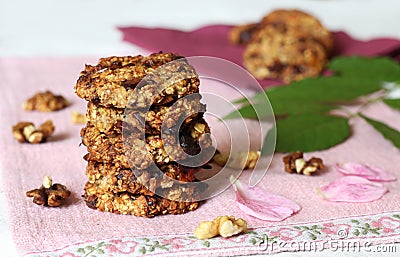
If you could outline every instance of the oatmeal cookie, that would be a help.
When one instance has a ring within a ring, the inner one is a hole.
[[[163,53],[159,52],[146,57],[140,56],[128,57],[112,57],[100,59],[96,66],[87,65],[81,73],[79,78],[75,86],[76,94],[82,98],[92,102],[106,107],[125,108],[128,106],[131,108],[145,108],[153,104],[158,105],[165,104],[187,95],[199,92],[199,79],[193,67],[181,56],[169,53]]]
[[[155,195],[154,196],[144,195],[137,195],[128,193],[128,192],[116,194],[110,193],[97,194],[90,191],[90,186],[86,186],[84,196],[87,206],[91,208],[114,213],[132,215],[146,217],[152,217],[163,214],[180,214],[197,209],[199,202],[181,202],[168,200]]]
[[[201,151],[201,147],[209,148],[213,145],[209,134],[210,130],[206,122],[202,118],[187,126],[182,126],[179,132],[179,139],[173,134],[164,133],[163,136],[159,135],[148,135],[143,139],[141,133],[133,132],[123,136],[119,131],[115,131],[108,134],[101,133],[96,127],[89,125],[81,130],[82,142],[87,147],[88,153],[86,160],[101,162],[118,162],[125,167],[134,167],[140,169],[145,169],[150,166],[153,162],[160,165],[177,160],[183,160],[189,155],[196,155]],[[125,148],[125,145],[129,145],[129,148]]]
[[[197,117],[199,113],[204,113],[206,110],[205,105],[200,102],[201,96],[198,94],[193,94],[180,99],[171,105],[157,106],[159,105],[152,106],[147,112],[139,110],[132,110],[128,108],[124,109],[120,108],[108,108],[89,102],[88,104],[86,116],[89,123],[96,127],[100,132],[108,134],[116,127],[122,127],[122,121],[129,122],[134,127],[141,128],[145,127],[145,134],[160,134],[163,123],[164,122],[165,129],[171,129],[179,125],[186,125],[193,121]]]
[[[250,23],[252,24],[239,25],[232,28],[229,34],[229,40],[232,44],[241,45],[247,44],[251,39],[254,32],[258,30],[261,24],[257,23]]]
[[[156,195],[170,200],[177,201],[194,201],[198,195],[200,187],[198,183],[166,183],[163,188],[154,178],[150,179],[149,186],[148,188],[136,182],[126,181],[120,179],[118,180],[112,177],[101,177],[93,182],[88,181],[85,186],[85,190],[87,194],[94,195],[100,195],[112,193],[114,194],[127,193],[138,195],[143,195],[152,196]],[[115,184],[108,184],[113,182],[115,180]],[[172,179],[167,181],[173,181]]]
[[[315,39],[304,35],[291,29],[282,30],[282,27],[276,27],[268,26],[259,31],[254,35],[252,40],[248,45],[244,53],[244,65],[256,78],[261,79],[267,78],[282,79],[286,82],[294,80],[299,80],[304,78],[317,76],[322,71],[326,64],[327,60],[326,52],[323,46]]]
[[[191,182],[195,181],[195,173],[200,169],[198,168],[185,167],[176,163],[172,163],[158,167],[151,168],[144,170],[133,170],[125,168],[120,168],[114,164],[89,162],[86,170],[86,174],[88,178],[88,183],[97,188],[97,193],[106,192],[114,192],[112,193],[128,192],[134,194],[140,194],[153,195],[153,192],[157,190],[170,189],[174,187],[174,181],[172,179],[184,182]],[[152,169],[158,169],[156,171]]]
[[[261,30],[263,26],[269,26],[282,27],[286,29],[290,29],[299,32],[305,36],[309,36],[315,39],[324,46],[325,50],[329,53],[333,50],[333,37],[330,31],[323,26],[319,20],[315,17],[307,13],[303,12],[299,10],[287,10],[279,9],[281,10],[276,10],[270,13],[263,18],[261,22]]]

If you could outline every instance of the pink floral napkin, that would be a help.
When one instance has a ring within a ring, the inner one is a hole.
[[[274,156],[270,170],[258,186],[262,188],[287,197],[300,204],[302,209],[299,213],[281,222],[266,222],[249,216],[240,211],[236,204],[233,190],[229,189],[223,193],[207,201],[197,210],[183,215],[155,217],[151,219],[100,212],[86,207],[82,197],[85,176],[84,147],[80,147],[79,129],[84,125],[73,125],[70,120],[71,110],[85,111],[85,102],[74,95],[73,86],[85,63],[95,63],[95,58],[0,58],[1,81],[0,86],[3,90],[0,96],[0,168],[8,209],[10,227],[17,250],[23,256],[198,256],[226,256],[302,250],[296,247],[312,242],[319,249],[330,248],[325,242],[354,241],[373,244],[400,242],[400,156],[398,150],[361,119],[353,119],[353,136],[344,143],[328,150],[308,154],[306,158],[314,155],[322,158],[328,167],[326,171],[318,176],[310,177],[288,174],[283,171],[281,155]],[[191,32],[136,28],[124,28],[125,38],[149,50],[178,52],[184,55],[214,55],[240,63],[240,48],[227,45],[226,34],[230,26],[210,26]],[[347,161],[364,162],[387,169],[397,177],[397,181],[385,183],[389,191],[382,199],[369,203],[352,204],[348,203],[334,203],[322,200],[315,190],[341,176],[333,167],[334,163]],[[194,229],[200,221],[211,220],[217,216],[227,214],[246,219],[249,225],[249,232],[229,239],[218,238],[202,241],[193,236]],[[44,208],[31,203],[32,199],[25,197],[25,191],[38,187],[44,175],[52,175],[55,182],[64,183],[73,193],[65,206],[60,208]],[[12,137],[11,126],[21,120],[27,120],[39,123],[50,118],[55,123],[56,132],[48,143],[37,145],[20,144]],[[69,108],[53,113],[24,112],[21,108],[22,101],[38,91],[48,89],[67,97],[73,103]],[[345,33],[334,33],[342,53],[375,54],[394,53],[399,44],[397,40],[383,39],[362,42],[349,38]],[[396,129],[400,129],[400,117],[398,112],[378,103],[367,110],[365,114],[389,124]],[[248,182],[249,172],[245,172],[240,179]],[[231,99],[239,96],[233,92],[226,92]],[[203,83],[201,87],[206,88],[213,85]],[[216,124],[209,124],[216,129]]]

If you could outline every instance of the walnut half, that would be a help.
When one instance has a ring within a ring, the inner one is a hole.
[[[68,102],[63,96],[54,94],[50,91],[47,91],[43,92],[39,92],[37,93],[32,97],[25,101],[23,105],[23,109],[26,110],[30,111],[37,110],[43,112],[47,112],[56,111],[64,108],[68,106],[69,104]]]
[[[42,184],[40,188],[31,190],[26,192],[26,197],[33,197],[33,203],[43,206],[58,207],[69,197],[71,193],[64,185],[60,184],[52,184],[52,180],[50,176],[45,176]]]
[[[21,143],[26,142],[34,144],[44,142],[49,136],[53,134],[55,128],[51,120],[48,120],[42,124],[36,129],[33,123],[29,122],[20,122],[13,126],[12,129],[13,136]]]
[[[230,237],[239,233],[247,231],[247,222],[240,218],[236,219],[232,216],[219,216],[212,221],[204,221],[199,224],[196,228],[194,232],[196,238],[201,239],[208,239],[220,235],[223,237]]]
[[[231,168],[238,169],[253,169],[256,165],[260,157],[260,151],[251,151],[253,150],[246,152],[233,152],[230,154],[223,154],[218,151],[214,154],[213,161],[217,164],[221,166],[225,166],[226,165]]]
[[[294,173],[307,175],[311,175],[315,173],[324,168],[323,162],[322,159],[314,157],[307,161],[304,160],[303,156],[303,152],[299,151],[293,153],[291,153],[283,157],[284,167],[285,165],[285,171],[289,173]]]
[[[76,111],[72,111],[71,114],[71,119],[73,124],[82,124],[86,123],[87,120],[85,115],[80,113]]]

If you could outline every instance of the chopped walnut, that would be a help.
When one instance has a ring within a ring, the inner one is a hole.
[[[260,151],[238,152],[233,152],[230,157],[230,154],[221,154],[218,150],[213,157],[213,161],[217,164],[221,166],[225,166],[226,165],[231,168],[240,169],[253,169],[256,165],[260,157]]]
[[[36,129],[33,123],[29,122],[20,122],[13,126],[12,129],[13,136],[20,142],[26,142],[34,144],[43,142],[50,136],[54,133],[55,128],[51,120],[48,120],[42,124]]]
[[[238,234],[242,232],[246,232],[247,228],[247,222],[240,218],[236,219],[232,216],[219,216],[212,221],[204,221],[199,224],[196,228],[194,232],[195,236],[199,239],[208,239],[220,235],[223,237],[230,237],[234,235]]]
[[[87,119],[86,121],[86,117],[85,115],[80,113],[76,111],[72,111],[71,113],[71,117],[72,123],[77,124],[82,124],[86,123]]]
[[[203,133],[204,135],[206,127],[205,124],[200,123],[196,123],[193,128],[194,128],[191,133],[192,138],[199,138]]]
[[[63,96],[59,95],[54,95],[52,92],[48,91],[44,91],[46,92],[41,92],[37,93],[32,97],[25,101],[23,105],[23,109],[26,110],[30,111],[37,110],[43,112],[47,112],[56,111],[64,108],[68,106],[69,104],[68,102]]]
[[[42,124],[38,127],[37,132],[41,132],[42,133],[44,138],[46,138],[53,134],[55,129],[55,127],[52,122],[51,120],[48,120]]]
[[[303,158],[303,152],[299,151],[293,153],[291,153],[283,157],[284,167],[285,165],[285,171],[289,173],[294,173],[307,175],[311,175],[315,173],[324,168],[323,162],[321,158],[312,157],[310,160],[306,161]]]
[[[59,184],[52,184],[52,180],[50,176],[45,176],[42,184],[40,188],[31,190],[25,193],[27,197],[33,197],[33,203],[43,206],[58,207],[70,196],[71,192],[67,190],[66,186]]]
[[[34,126],[34,124],[30,122],[20,122],[18,123],[12,127],[12,132],[14,137],[21,143],[26,141],[26,136],[25,138],[24,132],[25,128],[27,128],[31,126]]]

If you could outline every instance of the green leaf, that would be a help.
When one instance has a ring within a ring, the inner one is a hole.
[[[352,233],[356,236],[359,236],[360,235],[360,231],[357,229]]]
[[[203,245],[207,247],[210,247],[210,242],[208,241],[204,241]]]
[[[384,57],[373,57],[375,58],[356,56],[351,57],[339,57],[335,58],[328,64],[328,68],[335,71],[338,75],[342,76],[351,77],[360,77],[377,81],[395,81],[400,79],[400,67],[397,62],[392,59]]]
[[[379,132],[388,140],[393,143],[394,146],[400,149],[400,132],[385,124],[381,122],[367,117],[363,115],[360,115],[362,118],[372,126]]]
[[[357,224],[357,225],[361,223],[357,220],[353,219],[352,218],[351,222]]]
[[[332,60],[328,67],[336,72],[335,76],[311,78],[293,82],[286,86],[281,86],[270,88],[264,92],[260,92],[250,99],[255,102],[265,99],[265,92],[273,106],[278,102],[290,100],[299,103],[314,102],[321,103],[353,100],[363,95],[366,95],[381,89],[382,87],[382,81],[393,81],[400,80],[400,66],[392,60],[387,58],[346,57],[340,57]],[[247,99],[239,99],[235,103],[248,103]]]
[[[159,247],[160,249],[168,251],[169,250],[167,246],[165,245],[159,245]]]
[[[258,103],[250,105],[246,105],[240,108],[239,110],[232,112],[224,117],[222,118],[226,120],[228,119],[243,118],[245,118],[263,120],[265,120],[269,118],[272,118],[274,115],[271,108],[268,103],[263,104],[259,103]]]
[[[86,246],[86,249],[90,251],[94,251],[96,248],[92,246]]]
[[[374,228],[376,229],[371,229],[371,231],[373,234],[380,235],[379,230],[381,228]]]
[[[83,248],[78,248],[77,251],[79,253],[85,254],[85,249]]]
[[[342,77],[333,76],[329,77],[323,77],[311,78],[293,82],[287,86],[281,86],[267,89],[266,93],[271,103],[276,99],[290,100],[298,102],[334,103],[353,100],[363,95],[369,94],[381,89],[381,84],[379,81],[368,79],[361,77]],[[257,97],[255,97],[256,101]]]
[[[286,99],[282,98],[280,99],[272,98],[270,99],[274,114],[279,117],[279,116],[299,114],[314,113],[327,113],[336,107],[335,106],[311,101],[295,100],[287,98]]]
[[[289,100],[299,104],[312,102],[317,103],[327,103],[347,101],[353,100],[361,96],[369,94],[382,89],[382,81],[395,81],[400,80],[400,66],[392,60],[387,58],[347,57],[339,57],[332,60],[328,67],[336,72],[335,76],[311,78],[293,82],[286,86],[281,86],[270,88],[263,92],[258,93],[250,99],[255,102],[265,99],[265,93],[266,93],[276,113],[275,106],[278,102],[287,102]],[[248,103],[247,99],[240,99],[235,103]]]
[[[291,152],[301,150],[299,151],[310,152],[329,148],[345,140],[350,134],[350,128],[348,123],[348,119],[341,117],[317,114],[310,114],[306,115],[289,116],[287,119],[278,120],[276,124],[277,128],[277,139],[276,150],[279,152]]]
[[[400,215],[398,214],[393,215],[394,218],[400,219]]]
[[[246,105],[237,113],[226,116],[229,118],[235,118],[240,117],[240,114],[247,118],[255,118],[254,112],[249,105],[250,103],[257,104],[261,104],[266,102],[265,94],[267,94],[275,115],[284,115],[310,113],[325,113],[336,107],[326,105],[329,104],[346,101],[351,101],[361,96],[370,94],[382,88],[382,81],[394,81],[400,79],[400,66],[392,60],[385,58],[345,57],[333,59],[329,67],[339,73],[330,77],[325,77],[311,78],[293,82],[289,85],[270,88],[263,92],[258,93],[250,99],[239,99],[234,103],[243,103]]]
[[[101,249],[97,249],[97,252],[100,254],[104,254],[105,252],[105,251]]]
[[[244,233],[247,234],[257,235],[257,232],[256,232],[252,230],[248,230]]]
[[[390,107],[394,109],[400,110],[400,99],[384,99],[383,102]]]
[[[317,236],[312,233],[309,233],[309,235],[312,240],[316,240],[317,238]]]
[[[296,150],[311,151],[325,149],[341,142],[349,136],[350,132],[348,121],[337,117],[333,120],[329,120],[326,124],[320,124],[319,118],[333,110],[339,108],[335,105],[351,104],[359,97],[371,94],[384,88],[383,82],[389,82],[400,81],[400,65],[388,58],[348,57],[339,57],[332,60],[327,67],[334,72],[334,76],[311,78],[293,82],[288,85],[269,88],[262,92],[256,93],[251,99],[240,99],[235,102],[245,105],[238,110],[228,115],[224,118],[236,118],[241,117],[253,119],[257,117],[261,119],[272,115],[261,107],[266,104],[265,94],[267,95],[277,119],[277,130],[278,134],[276,151],[284,152]],[[400,110],[400,100],[385,100],[386,105]],[[264,140],[273,138],[269,132]],[[328,129],[329,133],[322,133],[323,129]],[[282,121],[278,119],[283,117],[288,117]],[[316,137],[312,138],[315,132]]]
[[[368,79],[353,77],[323,77],[307,79],[291,83],[290,85],[271,88],[265,91],[271,104],[273,111],[276,116],[296,114],[315,113],[326,113],[336,108],[335,103],[354,100],[361,96],[370,94],[381,89],[381,83],[377,81]],[[258,105],[266,102],[264,92],[259,92],[250,100],[256,107],[256,111],[263,109],[256,106]],[[249,107],[249,102],[244,100],[247,104],[239,110],[240,114],[247,118],[255,118],[254,111]],[[236,111],[226,117],[233,118],[241,117]],[[262,117],[264,115],[258,115]]]

